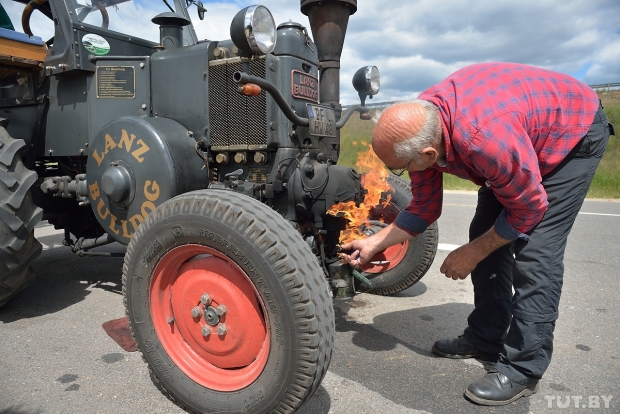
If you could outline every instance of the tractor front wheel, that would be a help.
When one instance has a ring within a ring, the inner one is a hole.
[[[230,191],[202,190],[177,197],[162,204],[142,223],[129,244],[123,270],[123,287],[126,309],[134,336],[149,366],[151,374],[164,393],[186,410],[197,413],[226,412],[294,412],[310,399],[327,371],[333,346],[335,326],[333,309],[327,283],[315,256],[290,224],[272,209],[253,199]]]

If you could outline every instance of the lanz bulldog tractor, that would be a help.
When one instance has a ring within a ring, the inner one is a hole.
[[[363,177],[355,170],[337,164],[340,148],[340,130],[354,112],[369,120],[365,100],[379,91],[379,74],[375,66],[361,67],[352,80],[362,102],[343,111],[338,99],[340,58],[349,17],[357,11],[357,0],[301,0],[301,11],[309,17],[312,39],[303,25],[290,21],[276,27],[268,8],[250,5],[233,17],[228,41],[198,41],[187,9],[195,6],[203,19],[205,6],[192,0],[163,1],[170,10],[151,19],[161,28],[159,44],[108,29],[120,0],[17,0],[25,4],[22,20],[23,33],[0,30],[0,306],[10,300],[34,278],[30,265],[42,251],[33,228],[42,219],[65,231],[65,244],[83,258],[108,254],[95,248],[115,241],[127,245],[122,274],[124,301],[131,329],[155,382],[168,397],[190,412],[292,413],[314,394],[328,368],[334,343],[333,297],[352,295],[356,289],[384,295],[394,294],[416,283],[429,268],[438,246],[436,225],[418,237],[379,254],[367,265],[355,270],[338,259],[340,235],[349,223],[342,215],[326,213],[335,203],[364,203]],[[370,209],[362,230],[369,235],[390,223],[412,198],[407,183],[389,175],[390,190]],[[51,18],[55,36],[45,42],[31,33],[30,17],[35,11]]]

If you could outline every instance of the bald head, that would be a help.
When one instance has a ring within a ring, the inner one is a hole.
[[[372,147],[379,158],[388,166],[403,166],[406,162],[419,157],[419,153],[425,148],[437,144],[441,136],[441,132],[437,108],[430,102],[419,100],[409,102],[399,103],[388,107],[381,115],[378,120],[372,136]]]

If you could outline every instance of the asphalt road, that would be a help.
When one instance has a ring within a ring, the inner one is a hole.
[[[440,220],[440,249],[430,271],[417,285],[393,297],[382,297],[360,294],[353,299],[336,301],[336,342],[330,369],[316,394],[300,412],[304,414],[383,413],[553,413],[620,412],[620,308],[618,304],[620,265],[620,202],[591,200],[586,201],[571,233],[565,259],[565,280],[560,315],[556,328],[554,357],[537,394],[504,407],[480,407],[463,399],[463,388],[486,373],[477,360],[453,360],[434,357],[429,350],[434,341],[461,334],[473,305],[471,281],[452,281],[439,273],[439,267],[450,250],[466,242],[469,220],[474,213],[475,193],[450,192],[445,195],[444,212]],[[69,413],[179,413],[184,412],[163,396],[151,382],[139,352],[125,352],[102,329],[102,323],[124,316],[121,289],[122,258],[79,258],[61,245],[62,235],[47,225],[35,229],[45,249],[33,266],[37,277],[21,296],[0,310],[0,414]],[[123,253],[123,245],[110,245],[106,250]]]

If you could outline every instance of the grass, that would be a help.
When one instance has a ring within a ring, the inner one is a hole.
[[[594,178],[587,197],[592,198],[620,198],[620,137],[612,136]],[[374,123],[370,121],[363,121],[353,115],[341,131],[341,147],[339,164],[354,167],[357,159],[358,152],[365,152],[370,144]],[[620,90],[614,91],[598,91],[606,114],[610,122],[614,124],[620,136]],[[468,181],[449,174],[444,174],[444,188],[450,190],[467,190],[476,191],[478,186]]]
[[[606,92],[602,90],[598,92],[602,102],[604,109],[609,121],[614,124],[617,136],[611,136],[605,153],[598,168],[587,196],[597,198],[620,198],[620,135],[620,104],[620,90]]]

